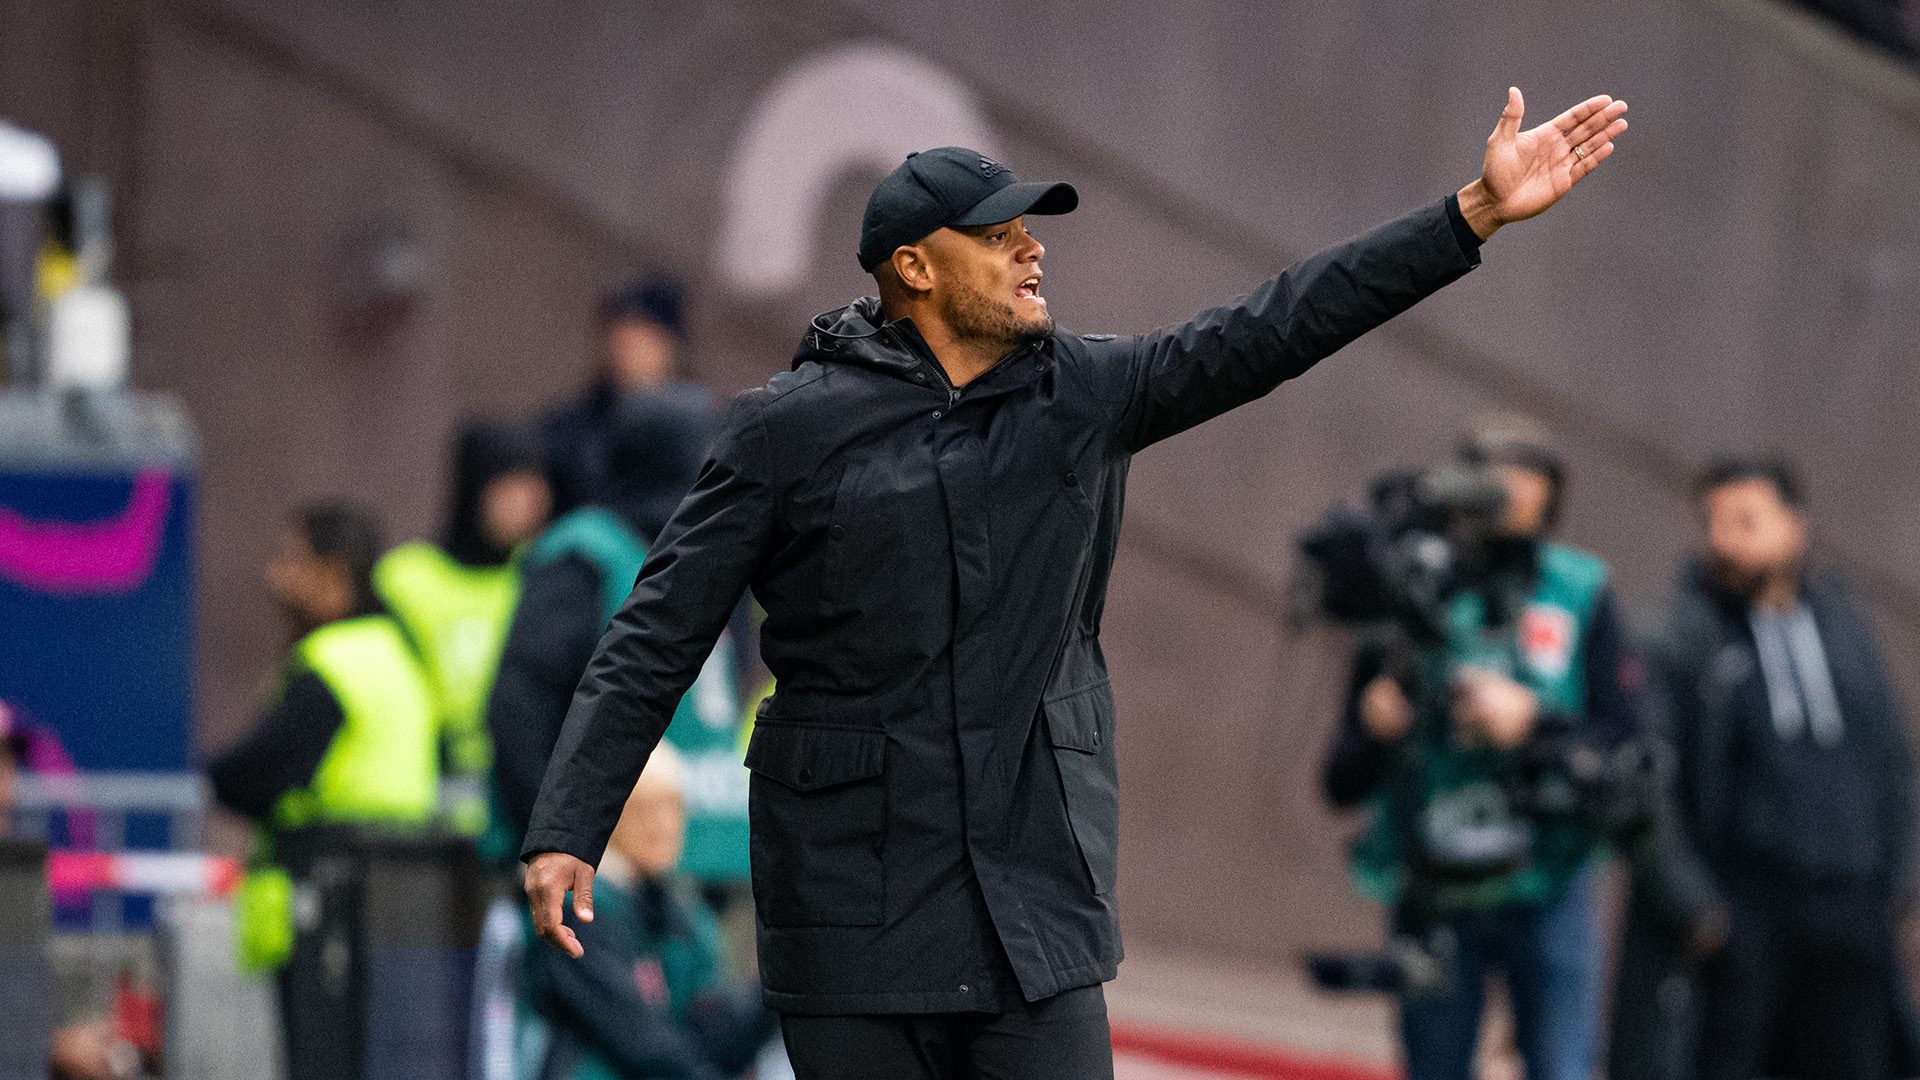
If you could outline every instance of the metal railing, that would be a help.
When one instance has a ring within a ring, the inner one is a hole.
[[[12,835],[47,842],[53,850],[48,867],[58,898],[84,888],[91,893],[89,931],[100,935],[126,930],[124,898],[197,890],[194,850],[202,843],[209,799],[205,779],[191,772],[100,771],[63,774],[25,773],[15,777]],[[138,854],[110,860],[79,858],[83,855],[116,855],[129,850],[129,823],[136,824]]]

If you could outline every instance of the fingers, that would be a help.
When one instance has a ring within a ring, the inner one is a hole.
[[[1617,123],[1624,129],[1625,121],[1619,119],[1628,109],[1626,101],[1613,101],[1603,109],[1596,111],[1565,134],[1569,143],[1574,146],[1581,146],[1586,144],[1602,131]],[[1590,145],[1586,147],[1590,151],[1595,147]]]
[[[584,952],[573,932],[562,922],[562,909],[565,890],[542,875],[536,878],[536,872],[530,872],[527,886],[530,908],[537,936],[577,958]]]
[[[526,883],[529,905],[537,936],[578,959],[585,951],[573,930],[565,925],[563,915],[566,893],[575,892],[574,907],[576,916],[587,923],[592,920],[591,884],[593,873],[591,866],[568,856],[548,853],[535,859],[528,869]]]
[[[1524,113],[1524,98],[1519,88],[1510,86],[1507,103],[1489,141],[1514,138],[1518,133]]]
[[[1588,175],[1613,152],[1615,147],[1611,141],[1607,141],[1581,159],[1575,161],[1570,168],[1571,182],[1576,184]]]
[[[575,915],[581,922],[593,922],[592,882],[594,874],[592,866],[580,861],[575,866],[571,887],[574,898],[573,904]]]
[[[1555,128],[1564,134],[1570,133],[1581,123],[1610,105],[1614,100],[1608,95],[1596,95],[1562,113],[1550,122]]]

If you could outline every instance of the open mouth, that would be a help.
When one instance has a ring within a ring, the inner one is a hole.
[[[1022,281],[1016,288],[1016,297],[1024,299],[1039,299],[1040,276],[1036,274]]]

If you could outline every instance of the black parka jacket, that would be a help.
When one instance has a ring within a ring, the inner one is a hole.
[[[764,999],[776,1011],[825,1014],[991,1011],[1113,978],[1121,953],[1114,896],[1118,820],[1113,701],[1097,636],[1132,453],[1260,396],[1478,265],[1478,244],[1450,198],[1299,263],[1245,297],[1172,329],[1128,338],[1055,332],[956,391],[909,322],[882,323],[872,297],[812,320],[790,370],[735,400],[713,455],[653,549],[632,595],[607,630],[575,696],[533,815],[523,855],[560,850],[596,863],[634,780],[745,587],[766,610],[761,649],[779,690],[762,708],[750,746],[752,865]]]
[[[1737,913],[1742,895],[1762,879],[1784,892],[1818,893],[1819,887],[1795,882],[1739,843],[1742,772],[1748,765],[1740,734],[1771,712],[1748,618],[1748,603],[1711,580],[1704,564],[1686,566],[1663,632],[1650,644],[1648,727],[1674,750],[1677,768],[1653,828],[1632,854],[1633,877],[1623,930],[1612,1017],[1609,1075],[1660,1080],[1691,1076],[1698,1034],[1697,962],[1686,953],[1690,927],[1709,903],[1731,903]],[[1914,774],[1902,713],[1868,620],[1838,576],[1817,569],[1803,576],[1799,599],[1811,610],[1823,644],[1859,771],[1853,781],[1875,796],[1880,869],[1866,889],[1888,900],[1914,892]],[[1900,1076],[1920,1075],[1920,1029],[1907,984],[1886,987],[1898,1043],[1892,1054]]]

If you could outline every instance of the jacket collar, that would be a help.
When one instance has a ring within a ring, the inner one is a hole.
[[[796,369],[808,362],[850,364],[909,380],[916,371],[930,371],[944,383],[945,373],[911,319],[883,320],[879,298],[867,295],[846,306],[813,317],[790,365]],[[1025,359],[1050,354],[1050,340],[1041,346],[1016,350],[966,388],[972,397],[1023,383],[1018,374],[1031,370]]]
[[[1682,571],[1682,587],[1686,591],[1696,595],[1724,616],[1744,623],[1753,602],[1749,597],[1730,588],[1715,577],[1704,557],[1696,556],[1687,561]],[[1810,608],[1821,609],[1833,600],[1843,587],[1840,578],[1834,571],[1816,566],[1802,568],[1797,582],[1796,593],[1798,599]]]

